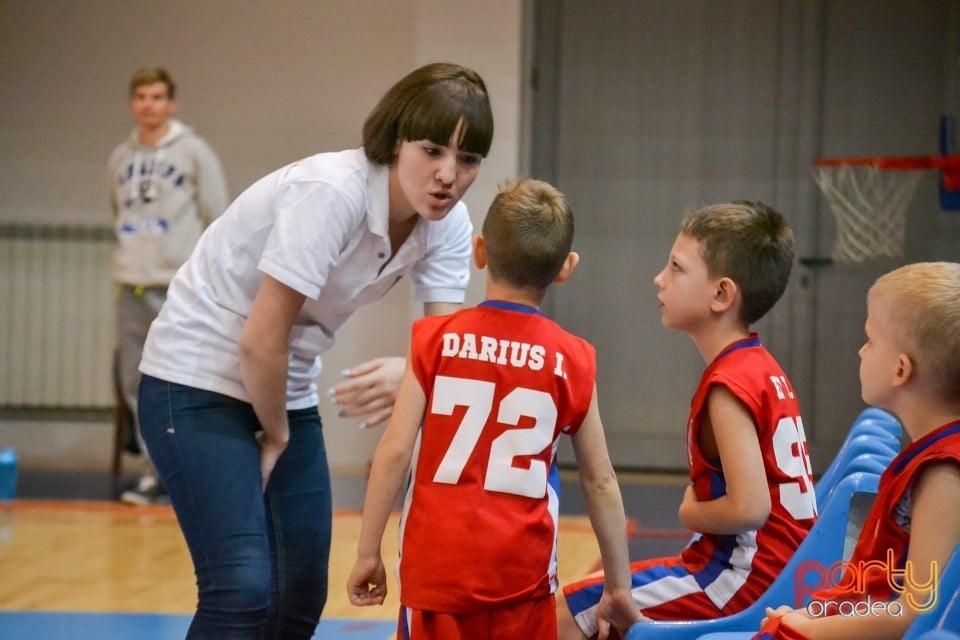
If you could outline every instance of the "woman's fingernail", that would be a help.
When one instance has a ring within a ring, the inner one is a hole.
[[[365,430],[368,428],[365,422],[360,422],[358,425],[358,429],[361,430]]]
[[[335,398],[336,393],[333,387],[329,387],[326,392],[327,396],[331,398]]]
[[[351,369],[347,368],[349,369],[345,369],[341,370],[341,376],[342,376],[346,377],[350,375]]]

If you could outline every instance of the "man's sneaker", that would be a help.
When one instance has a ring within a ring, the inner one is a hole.
[[[145,475],[139,479],[136,487],[123,492],[120,497],[120,501],[126,504],[142,506],[157,505],[169,505],[169,497],[164,487],[157,477],[153,475]]]

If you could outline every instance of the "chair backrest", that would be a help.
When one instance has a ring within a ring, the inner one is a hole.
[[[903,434],[901,425],[898,419],[888,412],[877,407],[869,407],[860,413],[854,421],[854,425],[861,423],[873,423],[882,428],[892,435],[895,439],[900,440]]]
[[[877,439],[889,444],[899,451],[901,442],[899,438],[895,437],[891,431],[878,422],[870,420],[857,423],[852,426],[846,439],[853,439],[865,436]]]
[[[858,494],[876,495],[879,482],[879,475],[859,472],[848,475],[840,480],[821,509],[819,518],[778,577],[760,598],[741,612],[726,617],[710,620],[667,622],[643,622],[632,625],[624,640],[693,640],[707,633],[737,631],[754,631],[758,628],[768,606],[775,607],[786,604],[796,606],[794,596],[798,580],[802,579],[805,569],[814,566],[826,568],[844,558],[845,536],[837,534],[847,530],[851,503]]]
[[[826,470],[821,474],[815,488],[818,505],[824,504],[832,490],[841,479],[850,473],[860,470],[881,473],[900,451],[902,430],[899,421],[891,414],[876,407],[868,407],[855,418],[842,445]],[[869,464],[860,456],[870,455],[883,466],[880,471],[876,471],[877,464]]]
[[[899,442],[886,435],[868,433],[863,429],[856,431],[852,430],[827,469],[816,482],[815,489],[818,505],[824,504],[827,500],[830,493],[841,479],[857,469],[852,466],[855,462],[859,465],[868,467],[872,473],[878,465],[881,473],[897,455],[900,449]],[[873,458],[875,464],[869,465],[863,456]]]
[[[904,636],[902,640],[912,640],[921,638],[928,639],[928,632],[942,631],[960,633],[960,544],[954,550],[945,566],[941,569],[937,589],[937,603],[931,610],[918,615]]]
[[[930,630],[917,637],[917,640],[960,640],[960,631],[955,632],[946,630]],[[749,640],[749,638],[744,639]]]

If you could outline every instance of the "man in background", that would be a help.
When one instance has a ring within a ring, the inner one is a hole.
[[[228,189],[220,161],[206,141],[173,116],[177,112],[176,85],[168,71],[160,67],[148,67],[137,70],[129,81],[129,106],[137,126],[126,140],[113,150],[107,164],[108,191],[118,243],[112,262],[112,277],[118,285],[117,320],[118,337],[116,370],[122,399],[130,410],[136,441],[130,441],[130,450],[143,452],[144,467],[136,485],[121,494],[121,502],[137,505],[162,504],[167,502],[166,493],[141,442],[137,409],[137,398],[140,375],[138,368],[147,332],[165,299],[167,287],[179,267],[189,256],[204,229],[225,210],[228,203]]]

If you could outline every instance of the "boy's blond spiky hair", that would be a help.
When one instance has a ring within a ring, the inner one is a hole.
[[[903,266],[880,277],[868,292],[868,301],[879,303],[888,323],[889,329],[903,352],[912,359],[918,378],[930,387],[940,397],[949,402],[960,402],[960,264],[948,262],[924,262]]]

